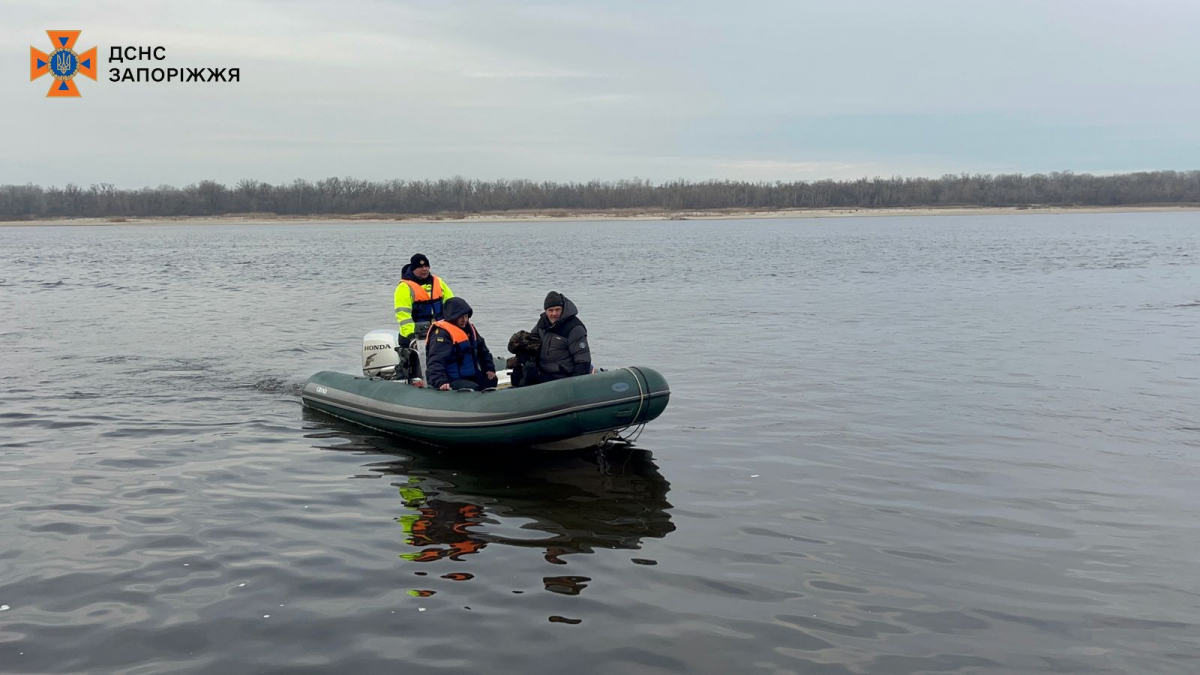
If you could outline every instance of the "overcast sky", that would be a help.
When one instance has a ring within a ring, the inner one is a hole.
[[[533,3],[276,0],[121,2],[0,0],[0,183],[112,183],[125,187],[250,178],[273,182],[347,175],[366,179],[463,177],[574,180],[631,178],[789,180],[978,172],[1097,172],[1200,167],[1200,2],[1189,0],[789,2],[602,1]],[[100,46],[100,81],[76,77],[82,99],[46,99],[49,77],[29,82],[29,46],[50,52],[46,29],[82,29],[76,51]],[[167,60],[133,66],[241,68],[240,83],[109,83],[108,48],[114,45],[164,46]]]

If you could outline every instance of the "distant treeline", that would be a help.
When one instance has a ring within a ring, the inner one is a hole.
[[[668,210],[929,207],[974,206],[1110,206],[1144,204],[1200,203],[1200,171],[1154,171],[1100,176],[1062,172],[1028,175],[947,175],[940,178],[883,178],[808,182],[674,181],[656,184],[641,179],[561,183],[520,180],[475,180],[465,179],[368,181],[349,178],[330,178],[314,182],[299,180],[278,186],[246,179],[231,187],[207,180],[180,188],[169,186],[128,190],[108,184],[56,187],[0,185],[0,218],[13,219],[52,217],[156,217],[272,213],[282,215],[427,214],[563,210]]]

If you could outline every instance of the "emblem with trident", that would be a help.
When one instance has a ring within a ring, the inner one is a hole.
[[[80,97],[79,90],[74,81],[76,75],[81,74],[93,80],[96,78],[99,65],[96,46],[80,54],[73,50],[81,30],[48,30],[47,33],[54,48],[51,54],[47,54],[34,47],[30,46],[30,67],[31,81],[50,73],[54,80],[47,95],[49,97]]]
[[[54,64],[52,68],[57,80],[74,73],[75,65],[75,54],[66,50],[59,50],[54,53]]]

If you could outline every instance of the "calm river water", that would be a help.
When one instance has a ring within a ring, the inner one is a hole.
[[[1200,214],[1132,214],[742,221],[55,227],[0,228],[0,672],[524,673],[1197,673],[1200,661]],[[362,334],[392,325],[392,292],[402,265],[418,250],[475,309],[476,326],[501,351],[510,333],[533,325],[547,290],[560,290],[578,304],[600,366],[647,365],[662,371],[674,389],[670,406],[629,451],[559,456],[468,456],[421,450],[302,409],[296,390],[317,369],[357,372]]]

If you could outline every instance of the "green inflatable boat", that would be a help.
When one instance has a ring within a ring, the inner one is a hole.
[[[402,381],[372,375],[373,371],[365,366],[363,377],[325,370],[314,375],[305,384],[301,394],[305,406],[374,429],[424,443],[443,447],[476,448],[495,446],[518,446],[549,450],[570,450],[591,447],[619,438],[622,431],[656,419],[666,407],[671,393],[664,376],[647,367],[626,367],[520,388],[505,387],[508,373],[497,358],[501,387],[493,391],[440,391],[429,388],[419,388]]]

